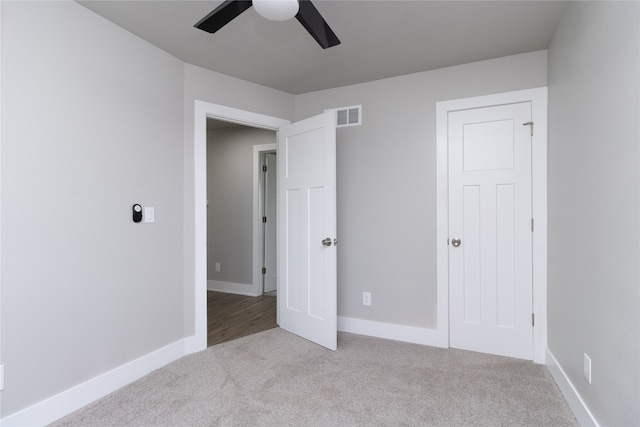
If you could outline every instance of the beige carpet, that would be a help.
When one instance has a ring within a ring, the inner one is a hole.
[[[578,426],[577,422],[545,367],[529,362],[459,350],[450,350],[340,333],[337,352],[332,352],[277,328],[215,346],[197,354],[187,356],[56,422],[55,426],[526,426]]]

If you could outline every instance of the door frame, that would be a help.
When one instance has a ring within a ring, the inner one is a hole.
[[[261,166],[265,154],[270,152],[277,153],[277,142],[255,146],[253,150],[253,284],[256,296],[264,295],[264,284],[265,278],[261,271],[264,266],[265,243],[265,226],[262,222],[265,204],[264,177]]]
[[[449,344],[449,299],[448,218],[449,214],[448,193],[448,113],[456,111],[477,108],[525,102],[531,102],[534,131],[532,140],[532,214],[535,224],[532,240],[533,287],[533,312],[535,319],[533,330],[533,362],[545,364],[545,350],[547,342],[547,95],[548,89],[544,87],[536,88],[440,102],[436,102],[436,176],[437,198],[436,202],[437,216],[437,308],[438,336],[444,341]]]
[[[194,154],[194,230],[195,234],[194,243],[194,304],[195,330],[192,351],[204,350],[207,346],[207,242],[206,238],[207,232],[206,179],[207,175],[206,146],[207,135],[206,122],[208,118],[240,124],[251,127],[277,131],[280,127],[290,124],[289,120],[198,100],[194,100]],[[257,236],[255,228],[259,229],[259,225],[254,224],[253,237]]]

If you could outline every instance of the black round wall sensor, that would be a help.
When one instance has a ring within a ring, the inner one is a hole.
[[[142,218],[142,206],[139,204],[135,204],[132,206],[132,210],[133,222],[137,222],[135,223],[141,222]]]

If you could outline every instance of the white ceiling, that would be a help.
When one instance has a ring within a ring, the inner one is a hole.
[[[342,86],[547,48],[556,27],[566,7],[566,1],[450,1],[314,0],[314,4],[340,39],[341,45],[323,50],[297,21],[275,22],[261,18],[252,7],[213,35],[197,29],[192,26],[219,5],[222,1],[154,0],[92,0],[78,2],[100,15],[188,63],[294,94]]]

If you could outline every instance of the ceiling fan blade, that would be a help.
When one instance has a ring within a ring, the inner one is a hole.
[[[296,17],[297,19],[320,45],[324,49],[334,46],[339,45],[340,41],[310,0],[299,0],[299,11]]]
[[[210,33],[214,33],[252,6],[252,0],[245,1],[241,0],[226,0],[210,13],[198,22],[195,27]]]

